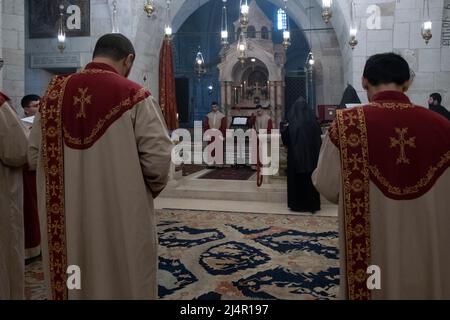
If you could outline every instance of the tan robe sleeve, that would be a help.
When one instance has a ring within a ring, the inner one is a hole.
[[[318,191],[329,201],[338,205],[339,199],[339,194],[341,187],[341,163],[339,150],[331,141],[328,134],[327,134],[324,139],[319,159],[318,166],[312,177],[313,183]]]
[[[38,159],[40,150],[42,133],[41,132],[41,118],[39,113],[37,113],[29,136],[28,157],[29,170],[35,171],[37,167]]]
[[[11,167],[19,167],[24,166],[27,162],[27,148],[28,144],[25,127],[18,118],[16,113],[14,111],[6,102],[3,106],[0,106],[0,161],[5,165]]]
[[[135,107],[135,135],[140,158],[141,165],[146,184],[150,189],[155,199],[163,190],[168,182],[168,178],[171,162],[172,143],[169,137],[168,132],[160,107],[153,97],[149,97],[140,103]]]

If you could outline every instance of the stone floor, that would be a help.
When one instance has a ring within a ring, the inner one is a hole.
[[[192,199],[185,199],[163,198],[164,197],[156,199],[155,204],[155,208],[160,209],[175,209],[198,210],[206,210],[226,212],[236,212],[251,213],[268,214],[291,215],[313,215],[309,213],[300,213],[291,211],[286,205],[285,203],[277,202],[264,202],[244,201],[222,200]],[[328,217],[337,217],[338,206],[330,204],[323,204],[321,211],[314,214],[315,216]]]
[[[167,188],[155,202],[155,208],[160,209],[212,210],[214,211],[290,215],[312,215],[308,213],[302,213],[292,212],[287,206],[287,184],[286,177],[273,177],[267,178],[264,184],[260,187],[256,187],[256,175],[247,181],[217,180],[199,179],[212,170],[204,169],[184,177],[180,176],[170,182]],[[336,217],[338,212],[338,207],[330,203],[325,199],[322,198],[322,210],[316,213],[315,216],[332,217]]]

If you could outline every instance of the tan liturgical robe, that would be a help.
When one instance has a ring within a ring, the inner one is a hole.
[[[158,264],[156,218],[153,200],[166,186],[171,159],[172,146],[159,106],[146,90],[117,74],[114,69],[105,64],[91,63],[80,73],[67,77],[54,79],[41,103],[40,112],[36,118],[30,137],[29,157],[31,166],[37,166],[38,202],[41,226],[44,267],[49,299],[157,299],[157,274]],[[67,290],[65,272],[69,266],[78,266],[81,271],[81,287]],[[58,140],[53,140],[58,123],[64,127],[63,147],[58,152]],[[62,160],[64,170],[60,177],[58,171]],[[59,219],[65,216],[65,224]],[[65,190],[62,195],[60,186]],[[57,122],[58,116],[63,121]]]
[[[317,169],[313,176],[314,185],[328,200],[339,204],[340,257],[341,265],[341,299],[450,299],[450,169],[450,126],[444,119],[421,107],[414,106],[404,94],[393,92],[384,92],[374,97],[374,101],[367,106],[338,112],[338,117],[324,141]],[[379,266],[380,282],[370,279],[374,269],[367,273],[369,266]]]
[[[23,213],[23,195],[22,168],[27,162],[26,152],[28,143],[25,129],[15,113],[8,103],[6,96],[0,93],[0,300],[19,299],[24,299],[24,272],[25,263]]]
[[[226,124],[224,124],[225,119],[225,115],[219,111],[215,112],[211,112],[207,114],[206,119],[206,130],[211,129],[222,130],[220,131],[226,130]]]

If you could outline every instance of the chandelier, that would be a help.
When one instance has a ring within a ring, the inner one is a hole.
[[[332,9],[331,11],[332,4],[332,0],[322,0],[322,9],[323,7],[322,16],[323,20],[327,23],[329,22],[332,17]]]
[[[244,30],[242,30],[239,36],[239,38],[237,48],[239,54],[238,59],[242,64],[245,64],[247,57],[247,42]]]
[[[113,5],[112,20],[112,33],[120,33],[120,31],[118,25],[118,16],[117,1],[113,1]]]
[[[61,4],[59,8],[60,10],[60,18],[58,32],[57,38],[58,40],[58,48],[61,53],[63,53],[66,48],[66,34],[64,24],[64,16],[63,9],[64,11],[64,6]]]
[[[154,0],[147,0],[144,5],[144,10],[148,17],[151,17],[153,13],[154,13],[156,8],[155,7]]]
[[[350,37],[349,44],[353,51],[358,44],[357,36],[358,30],[355,15],[356,9],[356,5],[354,1],[352,1],[351,6],[351,23],[349,33],[350,33]]]
[[[306,64],[307,69],[309,69],[313,67],[315,63],[315,61],[314,56],[312,52],[313,51],[309,52],[307,59]]]
[[[171,21],[170,6],[171,2],[172,1],[168,0],[166,2],[166,14],[167,12],[166,23],[164,29],[164,33],[165,39],[169,40],[170,42],[172,35],[172,29],[170,21]]]
[[[284,30],[283,31],[283,40],[282,44],[285,49],[287,50],[291,45],[291,37],[289,27],[289,19],[290,18],[286,17],[286,26]],[[287,13],[287,0],[284,0],[284,12]]]
[[[199,46],[198,54],[197,52],[195,63],[194,70],[196,74],[200,77],[204,74],[206,73],[205,63],[202,52],[201,51]]]
[[[227,0],[222,0],[223,4],[222,13],[221,32],[221,42],[224,47],[228,47],[229,43],[228,40],[228,27],[227,8],[226,6]]]
[[[249,9],[248,0],[240,0],[240,22],[242,26],[247,26],[249,22]]]
[[[423,5],[424,21],[422,25],[422,32],[421,30],[422,38],[426,41],[424,42],[428,45],[433,36],[432,31],[432,22],[430,16],[429,0],[424,0]]]

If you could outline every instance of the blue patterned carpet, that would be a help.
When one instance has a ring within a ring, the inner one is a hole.
[[[158,210],[159,252],[159,294],[162,299],[170,300],[179,299],[191,300],[195,299],[204,300],[231,299],[235,300],[266,299],[301,300],[336,299],[339,285],[339,272],[337,218],[229,213],[201,211]],[[45,289],[43,279],[42,262],[39,260],[27,267],[26,276],[26,295],[28,299],[35,300],[45,299]]]
[[[198,211],[163,210],[159,212],[162,218],[158,226],[160,243],[159,281],[159,296],[164,299],[243,299],[278,299],[291,300],[336,299],[339,285],[339,272],[337,218],[263,215]]]

